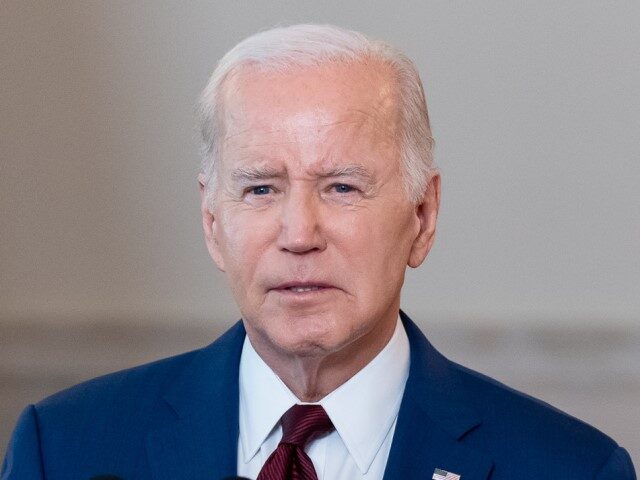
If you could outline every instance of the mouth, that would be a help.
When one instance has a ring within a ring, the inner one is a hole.
[[[269,292],[280,307],[287,308],[309,308],[316,307],[335,301],[342,290],[336,286],[322,281],[312,280],[307,280],[303,281],[292,281],[279,284],[271,288]]]
[[[317,291],[326,287],[317,286],[313,285],[315,286],[307,286],[301,287],[303,286],[297,287],[289,287],[285,289],[296,293],[297,293],[313,291]]]
[[[337,288],[332,285],[326,283],[318,282],[285,282],[287,283],[280,284],[270,289],[277,292],[286,293],[292,293],[299,294],[313,292],[321,292]]]

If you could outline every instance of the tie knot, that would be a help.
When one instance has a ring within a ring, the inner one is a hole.
[[[311,438],[329,432],[334,428],[332,423],[324,409],[321,405],[293,405],[283,416],[281,420],[283,431],[283,436],[281,442],[295,445],[304,448]]]

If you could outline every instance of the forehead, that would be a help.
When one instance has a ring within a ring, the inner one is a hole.
[[[327,136],[334,140],[351,138],[351,142],[365,138],[370,141],[394,143],[397,132],[399,111],[398,106],[397,84],[392,67],[376,60],[366,62],[334,63],[310,67],[300,67],[285,71],[268,71],[256,66],[247,65],[239,67],[227,80],[224,87],[223,148],[263,146],[266,138],[286,140],[292,143],[304,142],[312,138]]]

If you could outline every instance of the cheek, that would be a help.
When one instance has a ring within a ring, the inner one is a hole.
[[[392,280],[401,277],[404,273],[407,263],[410,250],[412,230],[413,226],[410,215],[397,208],[394,212],[371,212],[367,215],[362,215],[345,222],[340,222],[343,234],[341,242],[345,251],[344,261],[349,264],[360,279],[373,282],[373,289],[385,288],[381,285],[380,279]]]
[[[232,285],[236,284],[244,290],[252,280],[256,269],[260,268],[261,258],[271,241],[273,226],[273,222],[263,216],[257,215],[250,215],[249,212],[230,211],[221,216],[219,232],[220,246]]]
[[[240,234],[243,230],[237,222],[222,219],[219,226],[217,230],[217,237],[221,252],[227,269],[229,273],[236,271],[238,266],[242,263],[240,252],[247,250],[244,245],[246,239]]]

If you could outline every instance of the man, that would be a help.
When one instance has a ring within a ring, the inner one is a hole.
[[[610,438],[581,422],[441,357],[399,307],[405,268],[420,266],[433,244],[440,197],[440,179],[431,157],[432,142],[424,96],[418,74],[408,58],[387,45],[335,27],[302,25],[262,32],[240,43],[221,60],[203,94],[201,106],[204,147],[203,171],[199,178],[205,239],[212,260],[226,274],[244,319],[205,349],[86,382],[27,408],[19,420],[3,468],[2,479],[217,479],[237,475],[258,480],[288,479],[635,479],[629,455]]]

